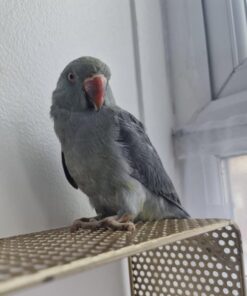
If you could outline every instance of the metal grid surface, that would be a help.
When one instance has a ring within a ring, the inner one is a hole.
[[[231,221],[212,219],[203,220],[195,219],[180,220],[174,219],[153,222],[141,223],[137,224],[136,230],[132,233],[128,232],[107,230],[101,229],[92,231],[90,230],[80,230],[74,234],[70,233],[69,229],[65,228],[18,236],[2,239],[0,241],[0,294],[15,290],[38,283],[47,281],[66,274],[87,269],[93,267],[144,251],[156,248],[160,246],[207,232],[231,224]],[[135,260],[139,260],[143,255],[140,257],[131,257]],[[133,279],[138,282],[139,276]],[[239,262],[239,255],[237,255],[237,262]],[[184,245],[190,240],[185,240]],[[147,294],[134,294],[137,295],[149,295]],[[179,247],[179,243],[175,244]]]
[[[242,261],[241,238],[240,240],[239,232],[234,225],[230,225],[207,233],[207,235],[201,235],[179,241],[169,244],[132,256],[130,260],[132,279],[132,295],[135,296],[193,296],[212,296],[214,295],[245,296],[245,292]]]

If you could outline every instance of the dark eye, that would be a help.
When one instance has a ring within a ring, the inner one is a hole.
[[[70,72],[71,73],[68,73],[67,77],[70,82],[75,82],[75,75],[74,74]]]

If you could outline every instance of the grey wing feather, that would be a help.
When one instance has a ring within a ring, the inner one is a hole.
[[[169,202],[174,204],[182,210],[189,216],[183,208],[182,209],[181,203],[173,185],[163,166],[161,161],[157,153],[145,131],[143,124],[127,111],[121,110],[117,114],[117,119],[119,130],[119,138],[118,140],[121,144],[123,148],[123,153],[132,168],[131,176],[136,179],[151,192],[158,196],[162,196]]]
[[[62,152],[61,151],[62,164],[65,175],[67,180],[70,184],[70,185],[76,189],[78,189],[78,186],[70,174],[65,161],[64,153]]]

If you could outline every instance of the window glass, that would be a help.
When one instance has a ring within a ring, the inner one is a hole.
[[[228,175],[229,182],[230,188],[230,193],[232,198],[233,212],[233,220],[237,223],[241,230],[242,235],[243,245],[245,260],[245,265],[247,268],[247,155],[241,155],[243,156],[232,157],[227,159]]]

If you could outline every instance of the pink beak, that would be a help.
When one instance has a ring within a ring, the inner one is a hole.
[[[102,106],[104,102],[105,91],[106,85],[106,79],[104,75],[100,74],[97,74],[84,80],[83,86],[87,94],[95,108],[96,111],[99,111]]]

